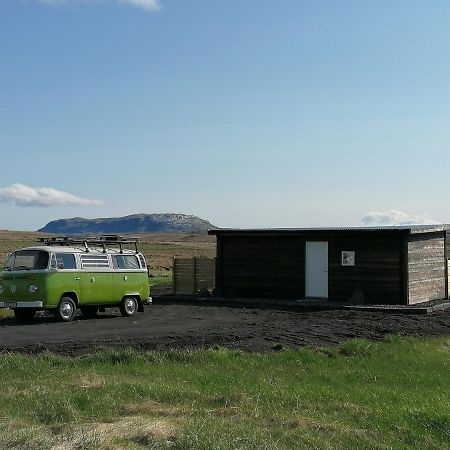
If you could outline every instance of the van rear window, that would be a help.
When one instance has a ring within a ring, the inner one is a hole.
[[[144,255],[139,255],[139,259],[141,263],[142,268],[146,268],[146,264],[145,259],[143,256]]]
[[[139,263],[137,257],[133,255],[113,255],[112,257],[113,263],[113,267],[116,269],[131,269],[133,270],[140,269]]]

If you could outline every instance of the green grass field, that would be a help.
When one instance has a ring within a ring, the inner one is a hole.
[[[142,353],[130,350],[118,351],[100,351],[92,355],[70,358],[46,354],[35,356],[4,354],[0,356],[0,376],[3,384],[0,393],[1,447],[11,449],[60,448],[95,449],[194,448],[199,449],[368,448],[427,448],[442,449],[450,447],[450,337],[423,340],[392,338],[385,342],[354,340],[334,348],[289,350],[270,354],[250,354],[237,351],[218,349],[192,352]]]

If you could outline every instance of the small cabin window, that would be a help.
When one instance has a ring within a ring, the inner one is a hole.
[[[75,257],[73,254],[65,253],[57,253],[52,255],[51,266],[53,268],[70,270],[68,269],[76,269],[76,264]]]
[[[132,255],[113,255],[112,257],[113,263],[113,267],[116,269],[122,269],[135,270],[140,268],[139,263],[136,256]]]
[[[110,267],[108,257],[107,255],[100,255],[84,254],[82,255],[81,256],[81,264],[83,269],[95,269],[104,268],[106,269]]]

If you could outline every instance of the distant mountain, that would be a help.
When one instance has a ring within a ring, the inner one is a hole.
[[[196,216],[191,215],[166,213],[168,214],[138,214],[115,218],[108,218],[86,219],[78,217],[74,218],[54,220],[50,222],[38,231],[43,232],[68,235],[75,234],[85,234],[89,233],[96,234],[131,233],[160,232],[206,232],[208,229],[217,228],[209,222]]]

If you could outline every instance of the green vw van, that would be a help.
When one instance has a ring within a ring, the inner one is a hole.
[[[109,235],[90,238],[75,238],[69,237],[41,238],[39,246],[18,249],[10,255],[0,275],[0,308],[11,308],[18,320],[25,321],[32,320],[38,310],[52,310],[59,320],[70,321],[74,318],[78,308],[86,317],[92,317],[107,307],[119,307],[122,316],[132,316],[138,311],[143,311],[145,304],[151,303],[148,270],[144,256],[138,250],[138,239]],[[122,248],[127,244],[134,244],[135,250]]]

